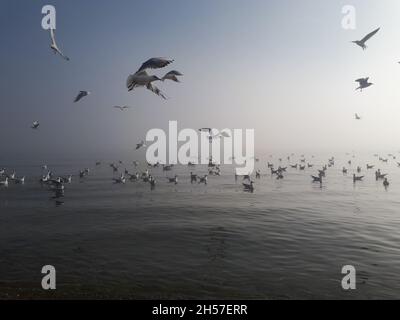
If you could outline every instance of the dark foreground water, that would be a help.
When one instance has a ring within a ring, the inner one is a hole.
[[[158,181],[157,188],[151,192],[149,185],[142,182],[117,185],[112,183],[112,170],[106,163],[97,168],[87,163],[49,166],[58,175],[75,174],[86,166],[93,168],[90,176],[82,180],[75,176],[72,184],[66,186],[64,198],[53,199],[54,194],[37,182],[42,170],[37,166],[15,166],[18,175],[28,175],[24,186],[12,184],[7,188],[0,188],[0,298],[30,298],[47,297],[70,298],[236,298],[240,299],[389,298],[400,298],[400,170],[394,160],[385,165],[372,156],[362,161],[354,159],[348,176],[343,176],[341,169],[350,157],[342,156],[329,171],[323,187],[311,183],[310,175],[327,162],[327,158],[313,159],[317,167],[303,172],[289,168],[284,181],[277,181],[267,174],[266,165],[259,165],[265,175],[257,182],[254,194],[244,192],[240,180],[235,183],[232,167],[223,167],[223,177],[210,177],[208,185],[191,185],[188,177],[191,170],[182,166],[167,175],[179,174],[179,185],[168,185],[161,169],[152,170]],[[54,265],[57,271],[57,291],[50,294],[41,290],[41,268],[45,265]],[[343,265],[353,265],[357,271],[357,290],[348,293],[341,289],[341,270]],[[390,175],[391,186],[386,192],[381,183],[375,181],[374,170],[366,171],[366,162],[375,164]],[[362,165],[365,181],[354,185],[350,176],[357,164]],[[205,174],[208,168],[199,165],[194,171]],[[131,171],[135,171],[132,165],[123,165]]]

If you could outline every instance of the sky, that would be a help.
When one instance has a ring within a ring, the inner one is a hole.
[[[1,142],[0,163],[20,159],[115,157],[132,154],[136,143],[145,138],[147,131],[154,128],[167,129],[169,120],[177,120],[179,128],[255,129],[256,154],[262,155],[283,149],[288,152],[353,151],[363,150],[396,152],[400,149],[400,106],[400,36],[400,2],[396,0],[354,0],[350,1],[290,0],[218,0],[186,1],[87,0],[51,1],[0,0],[0,33],[3,44],[0,50],[0,126]],[[167,57],[176,60],[171,67],[153,72],[160,76],[173,68],[185,74],[180,84],[169,82],[158,85],[170,98],[165,101],[143,88],[128,93],[125,84],[128,75],[135,72],[144,61],[152,57]],[[47,4],[55,6],[57,13],[57,43],[72,61],[66,62],[50,50],[49,32],[41,29],[42,7]],[[356,30],[342,29],[342,6],[351,4],[356,8]],[[350,42],[361,38],[379,26],[381,31],[370,41],[365,52]],[[368,76],[375,85],[361,93],[355,91],[355,79]],[[72,101],[80,90],[92,91],[91,95],[76,105]],[[113,105],[129,105],[133,108],[124,113],[113,109]],[[40,130],[33,131],[30,127],[35,119],[41,122]],[[355,121],[354,113],[361,115],[362,121]]]

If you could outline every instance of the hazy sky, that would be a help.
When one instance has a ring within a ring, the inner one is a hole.
[[[2,46],[0,53],[1,145],[0,162],[16,158],[36,158],[48,155],[63,157],[113,155],[132,152],[133,147],[151,128],[167,128],[169,120],[178,120],[180,128],[197,128],[202,127],[255,129],[256,149],[260,154],[281,150],[342,150],[381,149],[396,152],[400,147],[400,89],[400,0],[357,0],[349,1],[291,0],[169,0],[138,1],[130,0],[107,1],[91,0],[45,1],[1,0],[0,27]],[[143,88],[129,93],[125,86],[127,76],[135,71],[148,58],[159,56],[176,59],[171,68],[155,71],[159,76],[173,68],[185,73],[181,84],[165,83],[159,86],[170,98],[166,102]],[[41,7],[50,3],[57,8],[57,42],[71,61],[67,62],[51,53],[49,33],[41,28]],[[342,30],[342,7],[347,4],[355,6],[357,13],[357,30]],[[349,42],[361,38],[377,27],[383,28],[368,44],[369,48],[365,52]],[[355,92],[355,78],[370,76],[375,85],[362,93]],[[92,91],[92,95],[77,105],[72,101],[80,89]],[[113,109],[112,105],[129,105],[134,108],[123,113]],[[38,132],[29,127],[35,119],[42,123]],[[355,111],[364,118],[358,122],[353,119]]]

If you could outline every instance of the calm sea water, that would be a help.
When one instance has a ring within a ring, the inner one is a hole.
[[[394,160],[385,165],[372,156],[352,159],[353,164],[347,177],[342,174],[341,169],[351,157],[337,157],[335,168],[329,168],[323,186],[311,182],[310,175],[327,162],[328,157],[311,160],[317,166],[304,172],[289,168],[284,180],[278,181],[269,174],[265,164],[267,160],[279,165],[277,158],[264,160],[258,166],[264,174],[256,183],[254,193],[244,193],[240,180],[235,182],[232,166],[222,166],[222,177],[210,177],[208,185],[190,184],[189,171],[204,174],[208,171],[205,165],[192,169],[179,165],[169,175],[179,174],[179,185],[168,184],[161,168],[152,170],[158,181],[157,187],[151,192],[149,185],[141,182],[118,185],[112,183],[113,172],[106,163],[96,168],[92,163],[48,164],[56,175],[74,174],[86,167],[92,167],[90,176],[82,180],[75,176],[72,184],[66,186],[64,197],[55,199],[54,194],[37,182],[43,170],[37,165],[22,165],[15,167],[18,175],[27,175],[25,186],[12,184],[7,188],[0,188],[0,297],[42,297],[40,268],[45,265],[55,265],[57,272],[57,289],[53,296],[64,298],[146,298],[257,299],[400,298],[400,170]],[[357,291],[346,292],[341,289],[341,270],[343,265],[353,265],[357,271]],[[390,177],[391,186],[386,191],[381,182],[375,182],[374,170],[366,171],[366,163],[374,164]],[[351,175],[357,165],[362,165],[365,181],[353,185]],[[125,165],[132,172],[136,171],[132,165]]]

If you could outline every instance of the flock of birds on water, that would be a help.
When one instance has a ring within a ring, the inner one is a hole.
[[[169,71],[161,78],[156,75],[149,74],[148,70],[161,69],[173,64],[174,60],[163,58],[151,58],[143,63],[136,72],[128,76],[126,83],[128,92],[140,87],[145,88],[163,99],[167,99],[166,95],[154,84],[158,81],[163,82],[168,80],[179,83],[179,77],[184,75],[176,70]],[[157,181],[149,170],[161,167],[164,172],[174,171],[174,165],[169,165],[157,163],[153,164],[147,163],[148,168],[144,171],[131,173],[126,169],[120,173],[119,168],[124,163],[120,160],[118,164],[113,163],[109,164],[114,174],[118,174],[117,178],[113,177],[112,181],[116,184],[124,184],[129,181],[136,182],[141,181],[149,184],[152,190],[156,187]],[[72,183],[73,175],[56,177],[46,164],[42,168],[46,173],[38,180],[41,184],[49,187],[49,189],[56,192],[56,197],[64,196],[65,185]],[[221,165],[214,163],[210,157],[208,168],[208,174],[202,176],[191,172],[189,178],[191,183],[208,184],[208,176],[221,176]],[[7,187],[11,181],[22,186],[25,182],[25,177],[17,177],[16,172],[7,173],[7,169],[3,168],[0,171],[0,187]],[[311,182],[323,185],[328,168],[335,167],[335,160],[333,156],[315,175],[311,175]],[[284,179],[288,168],[281,165],[276,168],[273,163],[268,162],[267,167],[272,177],[280,180]],[[252,193],[255,189],[255,184],[251,174],[239,176],[235,171],[235,182],[241,177],[244,191]],[[287,157],[289,168],[302,171],[315,167],[302,155],[298,164],[289,164],[294,154]],[[50,47],[53,51],[67,61],[71,60],[60,50],[55,38],[55,32],[51,28],[50,33],[51,43]],[[364,50],[368,49],[365,43],[380,31],[380,27],[361,39],[353,42]],[[369,76],[355,80],[359,85],[356,89],[362,91],[373,85],[369,80]],[[390,187],[388,177],[379,169],[374,172],[376,180],[382,180],[385,188]],[[220,133],[214,137],[212,128],[202,128],[198,130],[209,133],[210,144],[213,139],[227,137],[226,133]],[[363,180],[362,169],[359,165],[351,178],[355,184]],[[81,90],[75,98],[73,103],[77,103],[90,95],[91,91]],[[79,179],[84,179],[89,176],[91,171],[88,167],[79,172]],[[179,184],[178,176],[166,177],[166,183]],[[127,110],[131,106],[124,105],[112,107],[121,111]],[[39,121],[34,121],[30,127],[34,130],[38,130],[40,126]],[[145,141],[140,141],[136,146],[136,150],[146,147]],[[383,158],[376,154],[374,155],[383,163],[388,163],[388,158]],[[258,169],[255,173],[255,179],[261,179],[262,172]],[[341,172],[345,175],[349,173],[349,168],[343,167]],[[197,163],[191,161],[187,166],[195,168]],[[376,166],[367,164],[366,169],[371,171]],[[135,160],[132,164],[137,168],[140,164]],[[356,113],[354,118],[361,121],[361,117]],[[97,162],[95,167],[102,166],[102,162]],[[389,154],[392,159],[396,161],[396,156]],[[255,162],[259,162],[259,158],[254,158]],[[396,164],[400,169],[400,161]],[[348,165],[353,164],[350,159]],[[281,164],[283,159],[278,159]]]

